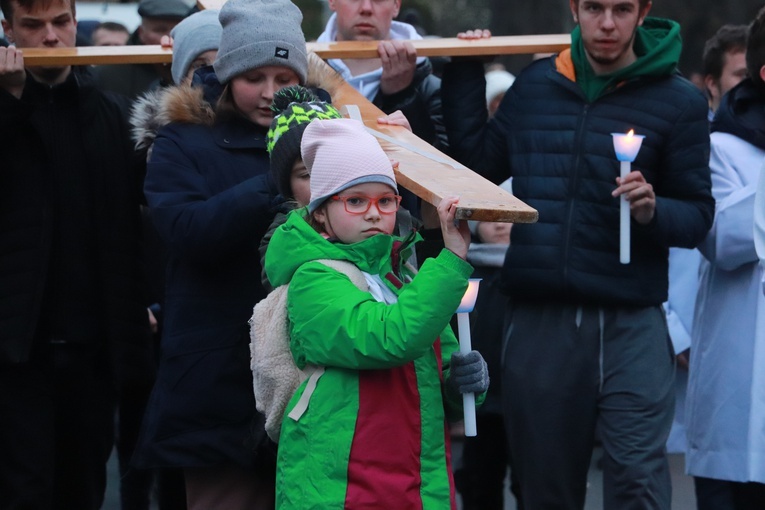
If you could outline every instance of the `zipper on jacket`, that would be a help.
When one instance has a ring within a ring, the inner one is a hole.
[[[575,140],[575,157],[569,184],[569,201],[566,221],[565,222],[565,237],[562,262],[563,270],[563,288],[566,293],[568,289],[568,265],[573,225],[573,216],[576,200],[576,193],[579,169],[581,162],[581,144],[583,137],[585,123],[590,107],[590,103],[585,103],[576,129]]]

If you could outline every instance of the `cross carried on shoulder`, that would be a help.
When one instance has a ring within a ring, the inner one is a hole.
[[[439,151],[403,127],[377,124],[377,120],[383,113],[345,81],[321,59],[338,58],[377,58],[377,41],[345,41],[332,43],[308,43],[307,47],[313,67],[323,73],[322,87],[329,92],[336,107],[361,120],[378,139],[381,146],[391,159],[398,162],[396,177],[398,182],[425,201],[435,205],[448,196],[460,196],[457,219],[521,223],[537,222],[537,211],[494,184]],[[561,51],[570,45],[570,36],[566,34],[550,34],[546,35],[502,36],[476,40],[464,40],[455,38],[425,39],[412,42],[419,56],[467,56],[523,54]],[[172,59],[172,49],[159,46],[146,45],[142,46],[111,46],[44,49],[34,48],[23,49],[26,66],[51,66],[150,63],[169,63]],[[226,0],[197,0],[200,8],[221,8]]]

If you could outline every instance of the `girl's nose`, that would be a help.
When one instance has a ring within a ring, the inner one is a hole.
[[[371,220],[376,220],[381,218],[382,214],[379,208],[379,204],[377,202],[373,202],[368,210],[366,214],[367,218]]]

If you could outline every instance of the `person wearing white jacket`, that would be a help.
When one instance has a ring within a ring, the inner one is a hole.
[[[688,472],[695,477],[698,508],[720,510],[765,508],[765,302],[761,284],[763,271],[756,253],[754,238],[755,195],[765,154],[765,50],[765,8],[751,25],[746,60],[751,75],[725,96],[712,124],[710,167],[712,171],[712,190],[716,200],[715,224],[699,247],[702,254],[700,285],[695,309],[686,413],[688,445],[686,464]]]
[[[328,4],[333,13],[328,21],[324,31],[318,38],[317,42],[356,41],[378,41],[378,58],[360,59],[329,59],[328,63],[351,85],[387,115],[399,110],[407,117],[414,134],[443,151],[448,148],[448,142],[442,118],[442,109],[440,93],[441,81],[433,72],[433,66],[428,58],[419,56],[411,42],[422,38],[413,25],[393,20],[399,14],[402,0],[329,0]],[[411,210],[411,204],[407,205],[407,198],[405,194],[404,206]]]
[[[668,298],[664,306],[669,334],[677,361],[677,368],[675,376],[675,414],[666,447],[668,453],[685,453],[687,441],[685,429],[686,425],[685,408],[688,379],[688,358],[691,348],[691,339],[695,302],[698,290],[698,275],[701,256],[698,250],[672,247],[669,253],[669,279]]]
[[[755,200],[754,235],[755,248],[759,258],[761,267],[765,270],[765,164],[761,167],[758,187]],[[762,279],[763,287],[763,294],[765,294],[765,271]]]

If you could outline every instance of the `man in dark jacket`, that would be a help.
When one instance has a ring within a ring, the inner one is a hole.
[[[417,57],[415,49],[409,40],[422,38],[413,26],[392,20],[398,15],[402,0],[380,0],[370,1],[344,0],[329,0],[329,6],[334,12],[317,42],[378,40],[378,59],[331,59],[327,62],[350,84],[387,115],[400,109],[409,122],[415,135],[444,151],[448,146],[447,138],[442,119],[440,91],[440,79],[432,74],[431,62],[426,57]],[[403,206],[419,217],[419,208],[414,196],[408,191],[403,193],[404,199]]]
[[[710,115],[711,117],[718,108],[722,97],[731,89],[747,76],[746,54],[747,34],[748,29],[747,25],[723,25],[705,44],[703,54],[704,82],[709,99]]]
[[[670,479],[664,448],[673,416],[673,354],[661,305],[667,298],[669,246],[693,247],[701,241],[712,224],[714,204],[710,189],[707,105],[699,90],[675,72],[681,49],[679,24],[668,20],[647,18],[651,0],[570,0],[575,23],[571,49],[531,64],[516,80],[492,120],[487,123],[482,64],[474,61],[454,62],[446,67],[443,83],[444,117],[455,157],[497,183],[513,175],[513,194],[539,211],[538,224],[515,224],[503,269],[503,287],[510,298],[506,318],[503,366],[503,404],[513,465],[519,482],[524,509],[582,509],[585,500],[587,471],[597,429],[604,448],[604,509],[671,508]],[[631,173],[621,180],[611,134],[632,130],[645,137]],[[631,263],[620,264],[620,196],[628,199],[631,219]]]
[[[99,509],[104,496],[106,464],[112,445],[114,391],[149,379],[151,374],[147,311],[142,305],[139,266],[139,242],[140,162],[132,166],[129,132],[116,103],[94,88],[86,69],[68,67],[25,67],[22,49],[0,47],[0,417],[0,508],[48,508]],[[20,0],[0,0],[5,34],[19,48],[74,47],[76,27],[74,3],[69,0],[20,4]]]

